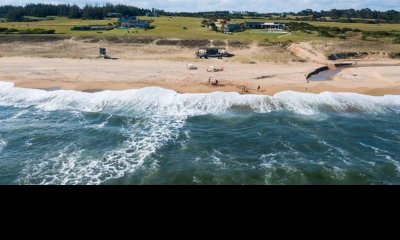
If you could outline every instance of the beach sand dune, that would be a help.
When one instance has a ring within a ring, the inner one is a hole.
[[[185,48],[177,46],[157,46],[153,44],[141,45],[105,45],[110,48],[111,55],[119,60],[96,59],[96,54],[99,44],[81,43],[69,40],[52,43],[44,43],[36,47],[27,43],[10,44],[6,43],[0,44],[2,55],[0,59],[0,81],[8,81],[13,82],[19,87],[47,89],[52,88],[58,88],[72,90],[119,90],[132,89],[155,86],[174,90],[181,93],[206,93],[218,91],[244,93],[243,89],[247,89],[246,93],[271,95],[287,90],[316,93],[327,91],[336,92],[352,92],[373,95],[400,94],[400,60],[358,61],[358,67],[345,69],[327,81],[307,82],[306,76],[311,72],[327,64],[321,53],[308,54],[304,51],[297,51],[299,57],[292,54],[297,48],[306,46],[310,48],[309,44],[292,47],[291,51],[273,46],[262,47],[253,45],[246,48],[227,49],[235,54],[235,58],[225,59],[197,59],[194,55],[194,48]],[[217,73],[207,71],[211,66],[225,69]],[[188,69],[188,63],[197,68],[193,70]],[[209,83],[209,77],[213,83],[218,80],[218,86]],[[305,59],[298,61],[303,54]]]

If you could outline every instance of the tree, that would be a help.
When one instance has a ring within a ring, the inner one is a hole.
[[[18,8],[10,10],[7,14],[6,17],[6,18],[8,22],[15,22],[22,21],[24,18],[24,11],[22,9]]]
[[[82,18],[87,19],[103,19],[105,17],[105,13],[103,12],[103,8],[99,7],[95,7],[88,5],[86,5],[83,9],[83,14]]]
[[[73,5],[69,10],[69,11],[68,17],[71,18],[80,18],[82,17],[82,13],[80,8],[76,5]]]

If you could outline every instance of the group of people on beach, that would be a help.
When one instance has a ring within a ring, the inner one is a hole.
[[[212,77],[209,77],[208,81],[208,85],[209,84],[213,86],[219,86],[219,80],[216,79],[215,81],[212,81]],[[242,93],[248,93],[249,91],[247,87],[246,86],[242,86],[241,89],[242,89]],[[261,90],[261,85],[259,85],[257,89],[257,92],[260,92]]]
[[[212,77],[209,77],[208,83],[214,86],[218,86],[219,84],[219,80],[216,79],[215,81],[212,81]]]

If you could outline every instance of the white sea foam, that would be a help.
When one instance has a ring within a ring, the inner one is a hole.
[[[12,115],[11,119],[18,119],[22,116],[29,113],[29,111],[27,110],[23,110],[17,113],[13,116]]]
[[[0,152],[6,147],[7,143],[6,141],[0,138]]]
[[[142,113],[181,116],[204,114],[222,113],[232,109],[249,108],[256,112],[290,111],[295,113],[309,115],[322,112],[360,112],[381,113],[387,111],[393,111],[400,112],[400,95],[390,95],[379,97],[348,93],[334,93],[326,92],[319,94],[301,93],[290,91],[282,92],[273,96],[241,95],[237,93],[226,93],[218,92],[206,94],[179,94],[174,91],[153,87],[134,90],[118,91],[107,91],[95,93],[88,93],[62,90],[49,92],[40,90],[17,88],[10,83],[0,82],[0,105],[20,107],[33,106],[48,111],[66,109],[92,112],[103,111],[122,111],[126,113]]]
[[[68,146],[52,157],[45,155],[44,158],[32,164],[28,164],[23,175],[18,181],[23,184],[32,184],[30,183],[45,185],[62,184],[60,185],[86,184],[93,185],[100,184],[112,179],[117,179],[134,172],[142,166],[148,158],[167,142],[175,140],[179,134],[179,129],[184,125],[184,119],[178,118],[156,118],[146,119],[142,122],[131,126],[129,138],[116,149],[107,153],[102,157],[96,159],[85,154],[84,150],[72,145]],[[157,167],[157,162],[153,159],[150,165]]]
[[[333,146],[335,145],[330,144],[324,140],[322,140],[318,142],[328,147],[328,151],[327,154],[331,154],[337,158],[344,162],[346,165],[350,165],[350,162],[351,160],[349,156],[351,155],[346,150],[339,147]],[[337,157],[337,154],[339,154],[340,158],[338,158]]]
[[[198,177],[194,176],[193,177],[192,183],[193,182],[195,184],[201,184],[202,182]]]
[[[379,139],[386,142],[396,143],[400,144],[400,141],[396,141],[394,140],[388,139],[381,137],[379,137],[379,136],[375,134],[375,136],[374,134],[375,138]]]
[[[391,162],[392,162],[395,167],[397,171],[398,175],[400,175],[400,161],[394,159],[390,156],[387,155],[385,156],[386,160],[387,160]]]
[[[284,171],[293,172],[297,172],[298,170],[294,167],[289,165],[286,160],[291,158],[294,154],[295,156],[297,152],[278,152],[276,153],[264,154],[260,156],[259,161],[260,159],[260,167],[261,167],[268,170],[274,170],[280,168],[286,170]]]
[[[395,166],[396,170],[400,176],[400,161],[398,160],[393,159],[389,154],[391,154],[390,152],[383,149],[382,149],[360,142],[359,144],[364,147],[367,148],[372,149],[375,153],[375,155],[383,158],[391,163]]]
[[[374,150],[375,154],[382,153],[389,153],[389,152],[383,149],[378,148],[364,143],[363,142],[359,142],[360,145],[366,148],[368,148]]]
[[[90,125],[89,128],[97,129],[101,129],[105,127],[110,119],[114,116],[113,115],[109,115],[106,119],[106,120],[101,123],[97,124]]]

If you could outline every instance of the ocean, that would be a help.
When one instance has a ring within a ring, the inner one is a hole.
[[[320,94],[300,93],[290,91],[278,93],[274,96],[240,95],[236,93],[180,94],[173,91],[154,87],[135,90],[89,93],[61,90],[51,91],[17,88],[11,83],[0,82],[0,184],[66,185],[161,184],[207,185],[212,184],[222,185],[351,184],[400,184],[400,96],[377,97],[348,93],[333,93],[325,92]]]

